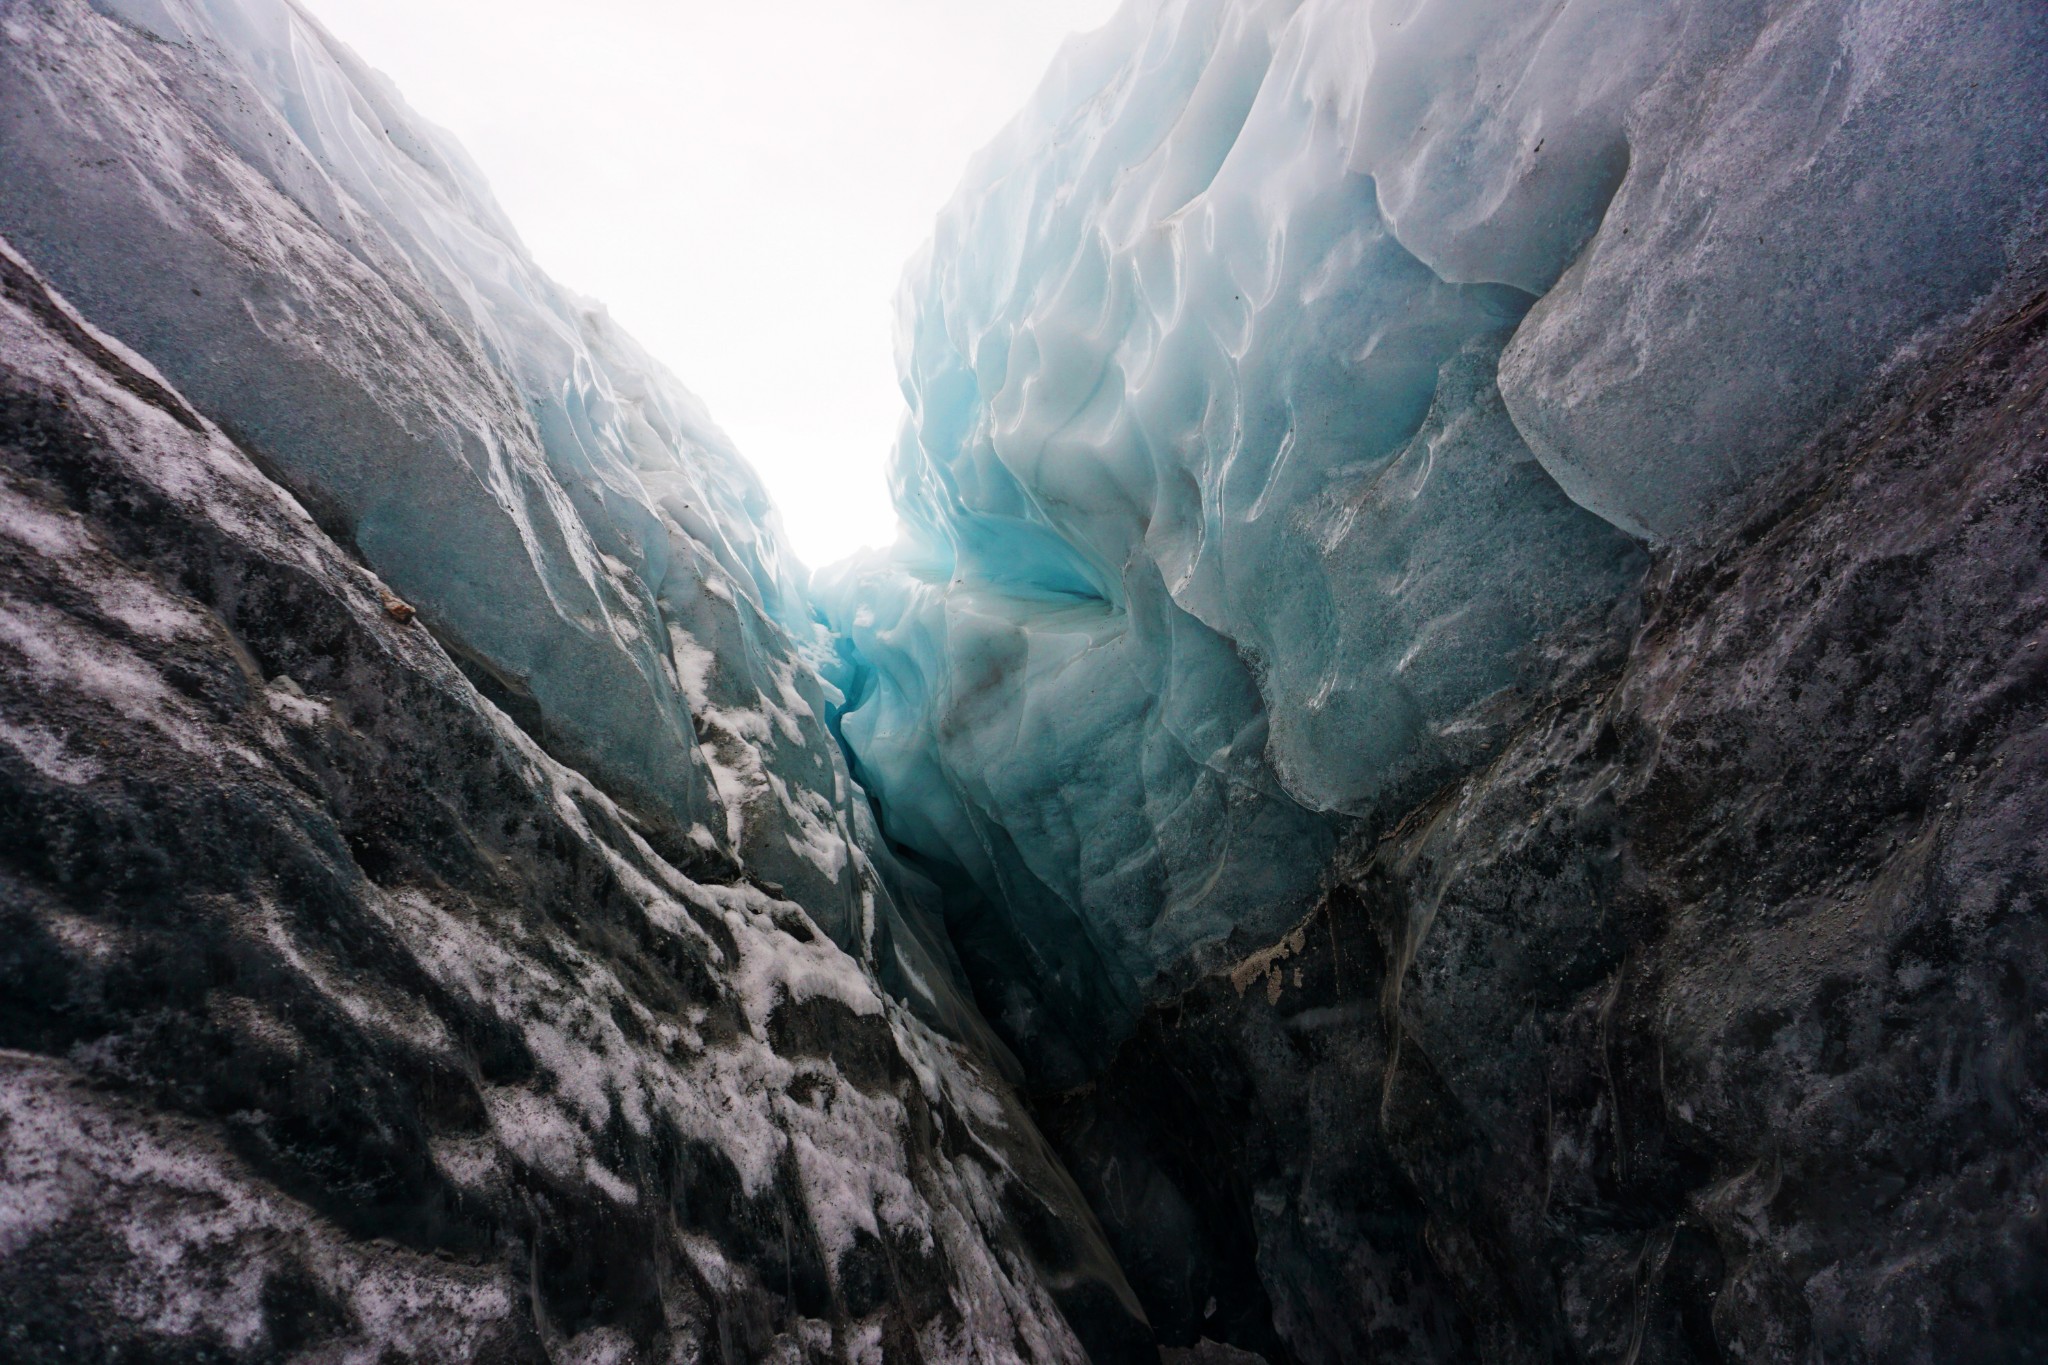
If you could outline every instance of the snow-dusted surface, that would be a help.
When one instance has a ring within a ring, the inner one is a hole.
[[[1069,46],[1031,105],[976,162],[905,283],[898,354],[911,410],[892,470],[907,537],[890,552],[833,571],[816,588],[851,647],[844,734],[894,836],[958,878],[957,901],[995,905],[1014,959],[1057,1013],[1133,1000],[1154,977],[1235,928],[1262,942],[1319,877],[1322,819],[1392,810],[1488,753],[1526,696],[1541,691],[1642,573],[1639,543],[1697,532],[1900,361],[1941,340],[2015,264],[2037,254],[2048,139],[2048,9],[1975,0],[1578,0],[1535,6],[1484,0],[1132,0],[1106,30]],[[1035,1005],[1020,998],[1003,1017],[1028,1034]]]
[[[1060,1295],[1126,1296],[1086,1211],[990,1061],[927,1026],[795,904],[749,880],[712,881],[665,858],[600,787],[550,755],[471,685],[428,631],[386,614],[384,588],[140,358],[92,330],[0,240],[0,927],[8,1008],[0,1045],[0,1322],[0,1353],[99,1360],[170,1351],[342,1360],[732,1359],[1080,1361]]]

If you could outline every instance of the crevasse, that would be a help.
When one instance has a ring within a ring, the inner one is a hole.
[[[777,886],[895,989],[962,1034],[981,1027],[955,984],[957,954],[982,1008],[1047,1078],[1082,1075],[1156,991],[1289,927],[1318,887],[1340,835],[1384,820],[1488,755],[1531,705],[1602,665],[1654,544],[1702,532],[1758,491],[1777,461],[1943,337],[2040,242],[2048,12],[1989,0],[1626,0],[1132,0],[1108,27],[1068,47],[1029,106],[973,164],[901,296],[900,363],[910,410],[890,471],[904,532],[892,550],[801,580],[758,481],[691,395],[606,319],[537,271],[463,155],[292,5],[242,0],[53,0],[37,12],[79,44],[6,85],[0,226],[64,292],[226,426],[408,599],[484,690],[559,758],[603,783],[663,849]],[[94,12],[157,44],[152,60],[85,38]],[[163,144],[227,149],[173,166]]]

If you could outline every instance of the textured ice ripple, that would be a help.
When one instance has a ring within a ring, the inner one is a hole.
[[[1534,7],[1475,0],[1132,0],[1106,29],[1069,45],[1031,104],[975,163],[904,284],[898,353],[910,410],[891,469],[905,532],[892,550],[823,574],[813,588],[844,638],[842,734],[893,838],[949,888],[955,936],[1000,1020],[1046,1064],[1116,1029],[1129,1005],[1239,937],[1262,942],[1314,892],[1332,824],[1388,813],[1491,752],[1514,715],[1600,655],[1655,544],[1709,528],[1788,452],[1851,408],[1894,365],[1947,335],[2015,265],[2036,256],[2048,125],[2048,11],[1965,0],[1808,0],[1774,7],[1721,0],[1584,0]]]

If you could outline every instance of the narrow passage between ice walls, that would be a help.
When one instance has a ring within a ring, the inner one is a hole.
[[[2015,1360],[2048,1334],[2048,1070],[2040,828],[2048,828],[2048,295],[2048,8],[1983,0],[1131,0],[1103,30],[1069,42],[1028,107],[972,164],[901,293],[897,544],[806,576],[753,472],[697,400],[607,317],[538,271],[463,152],[291,0],[0,0],[0,1352],[11,1359],[915,1361]]]

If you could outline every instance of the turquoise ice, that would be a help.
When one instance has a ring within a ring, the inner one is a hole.
[[[1589,0],[1541,7],[1472,0],[1133,0],[1107,29],[1070,45],[1030,106],[978,159],[904,283],[898,350],[909,413],[890,471],[904,531],[892,550],[821,574],[812,589],[845,643],[843,736],[891,839],[948,887],[952,931],[999,1020],[1049,1066],[1111,1038],[1156,986],[1285,928],[1314,896],[1332,837],[1396,811],[1486,754],[1535,696],[1597,655],[1655,547],[1721,518],[1906,351],[1934,343],[1978,302],[2037,223],[2048,88],[2040,7],[1900,0],[1767,4]]]

